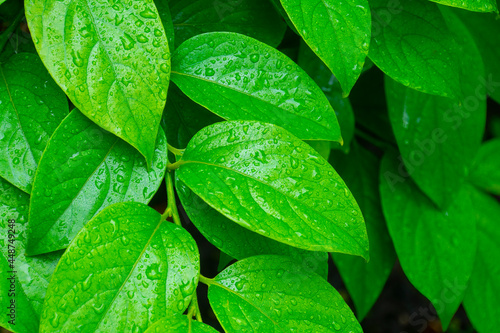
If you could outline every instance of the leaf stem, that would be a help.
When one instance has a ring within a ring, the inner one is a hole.
[[[199,277],[199,281],[208,286],[209,286],[215,283],[214,280],[203,276],[203,275],[200,274]]]
[[[167,199],[167,208],[162,216],[167,216],[164,218],[171,217],[172,217],[175,224],[179,226],[182,226],[179,214],[177,209],[173,183],[172,178],[173,175],[171,173],[167,173],[166,177]]]
[[[175,170],[179,168],[179,166],[185,163],[185,161],[181,160],[177,161],[178,162],[168,164],[167,167],[169,171]]]
[[[182,156],[185,150],[186,149],[179,149],[174,147],[167,143],[167,147],[170,152],[171,152],[175,155],[177,155]]]
[[[199,306],[197,299],[197,295],[195,292],[192,299],[188,309],[188,313],[187,315],[190,321],[195,315],[196,320],[200,322],[203,322],[200,311]]]

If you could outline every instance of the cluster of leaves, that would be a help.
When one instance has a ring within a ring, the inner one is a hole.
[[[0,37],[0,219],[1,235],[0,325],[14,332],[215,332],[201,318],[196,292],[199,281],[207,285],[210,304],[225,332],[363,332],[359,323],[377,300],[397,257],[409,281],[432,302],[445,330],[461,302],[478,332],[494,332],[499,325],[500,269],[498,265],[500,204],[489,194],[500,195],[500,138],[484,141],[487,96],[500,103],[500,21],[496,21],[497,5],[494,0],[350,0],[167,0],[143,1],[27,0],[23,6],[14,1],[0,1],[0,14],[10,22]],[[190,221],[221,253],[221,272],[212,279],[201,275],[197,243],[182,226]],[[337,266],[356,307],[357,319],[327,279],[329,254]],[[163,215],[147,206],[164,180],[168,201]],[[177,208],[181,205],[190,219],[182,221]]]

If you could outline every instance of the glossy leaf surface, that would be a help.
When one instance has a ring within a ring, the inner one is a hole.
[[[378,187],[379,165],[380,161],[373,154],[354,142],[351,152],[347,155],[337,152],[331,155],[330,161],[352,191],[354,197],[359,204],[365,220],[370,247],[370,259],[368,263],[362,259],[357,257],[341,254],[332,253],[333,259],[355,305],[358,320],[362,320],[370,310],[382,291],[392,269],[396,258],[394,250],[382,211]]]
[[[0,317],[0,326],[17,333],[30,333],[38,331],[41,309],[47,286],[61,254],[55,253],[34,257],[25,257],[25,243],[26,239],[25,230],[27,222],[29,196],[0,177],[0,227],[3,232],[0,244],[3,250],[0,259],[0,274],[2,278],[0,282],[0,305],[4,310],[5,314]],[[14,317],[7,316],[10,312],[11,299],[15,301]],[[15,287],[11,287],[14,281]],[[14,319],[12,323],[7,322]]]
[[[25,4],[27,21],[38,52],[48,70],[77,108],[84,114],[103,128],[113,133],[137,148],[150,164],[153,158],[156,138],[168,88],[170,69],[170,56],[166,34],[154,3],[125,0],[112,4],[107,2],[89,2],[85,0],[28,0]]]
[[[430,0],[440,4],[453,7],[461,8],[469,11],[480,12],[490,12],[497,11],[497,4],[495,0],[481,0],[477,1],[473,0],[465,0],[467,1],[459,0]]]
[[[172,79],[187,96],[223,118],[230,120],[256,120],[272,123],[283,127],[302,139],[326,140],[342,142],[340,129],[334,112],[321,90],[307,74],[290,59],[280,52],[254,39],[235,33],[216,32],[196,36],[182,44],[175,52],[172,62],[173,71]]]
[[[277,47],[283,38],[286,29],[286,25],[282,20],[270,2],[266,0],[246,0],[230,1],[196,0],[192,1],[178,0],[170,0],[169,3],[171,10],[176,36],[176,47],[190,38],[203,33],[218,31],[234,32],[243,34],[261,41],[273,47]]]
[[[436,4],[426,0],[409,0],[402,3],[398,1],[373,0],[369,2],[372,12],[372,37],[369,55],[370,59],[383,71],[389,76],[400,83],[413,89],[426,93],[448,97],[457,97],[461,95],[459,76],[456,70],[458,62],[456,45]]]
[[[251,257],[237,262],[218,274],[209,286],[208,297],[215,314],[225,330],[231,332],[283,332],[287,331],[304,332],[362,332],[362,329],[349,308],[342,298],[332,286],[315,273],[303,271],[292,258],[271,255]]]
[[[186,316],[180,314],[176,314],[171,316],[162,318],[147,329],[144,333],[216,333],[217,331],[211,327],[206,324],[199,322],[195,320],[191,320]]]
[[[486,142],[481,146],[476,156],[469,175],[469,180],[475,185],[495,195],[500,195],[500,139],[497,138]]]
[[[282,255],[292,257],[305,270],[313,271],[324,278],[326,280],[328,272],[328,255],[324,252],[313,252],[300,249],[284,244],[258,234],[235,223],[209,205],[196,195],[181,181],[177,180],[176,183],[177,192],[184,208],[190,219],[200,232],[215,246],[228,255],[238,260],[257,255],[268,254]]]
[[[8,61],[0,66],[0,176],[27,193],[31,192],[33,178],[40,158],[49,138],[60,122],[69,113],[68,104],[65,95],[54,82],[36,54],[21,53],[10,57]]]
[[[340,82],[345,95],[348,95],[362,71],[364,62],[369,50],[370,38],[370,29],[371,19],[368,1],[364,0],[337,1],[329,0],[280,0],[290,19],[303,39],[330,69]]]
[[[417,187],[409,178],[402,178],[398,170],[398,161],[395,153],[388,153],[383,157],[380,174],[380,188],[383,211],[394,246],[404,272],[412,284],[425,296],[431,301],[439,315],[444,331],[447,328],[453,315],[462,301],[467,283],[472,273],[476,250],[476,224],[473,206],[466,188],[462,188],[448,208],[440,211]]]
[[[204,201],[230,219],[244,227],[265,236],[292,246],[314,251],[325,251],[349,253],[367,258],[368,244],[364,222],[358,207],[349,190],[333,168],[312,148],[285,130],[274,125],[250,121],[230,121],[212,125],[201,130],[189,143],[177,173],[179,179]]]
[[[478,332],[483,333],[491,332],[495,331],[500,324],[500,303],[497,296],[500,294],[500,266],[498,266],[500,250],[500,230],[498,226],[498,218],[500,215],[500,205],[495,199],[486,194],[475,189],[471,189],[471,196],[475,207],[477,211],[477,230],[478,244],[476,260],[473,273],[470,279],[464,299],[464,306],[468,316]]]
[[[65,252],[55,271],[47,291],[39,332],[72,332],[76,326],[83,332],[120,332],[146,330],[152,323],[172,313],[184,313],[197,286],[199,271],[199,255],[196,244],[187,231],[168,222],[162,221],[159,213],[143,204],[130,202],[116,204],[108,207],[87,223]]]
[[[77,110],[73,110],[63,121],[52,137],[44,153],[35,177],[30,209],[28,243],[27,250],[29,254],[39,254],[65,248],[84,224],[105,207],[117,202],[132,201],[146,203],[150,201],[162,181],[167,163],[166,154],[167,149],[164,133],[160,130],[152,166],[148,171],[142,156],[124,141],[97,126]]]

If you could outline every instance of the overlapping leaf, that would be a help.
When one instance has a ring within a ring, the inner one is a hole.
[[[321,90],[307,74],[289,58],[275,49],[256,40],[236,33],[217,32],[195,36],[181,45],[174,53],[172,79],[187,96],[223,118],[230,120],[256,120],[276,124],[283,127],[302,139],[325,140],[342,142],[339,126],[334,112]]]
[[[500,215],[500,205],[495,199],[475,189],[471,189],[470,194],[476,210],[477,222],[477,229],[478,245],[475,266],[467,288],[464,300],[464,306],[468,316],[478,332],[483,333],[493,332],[500,326],[500,303],[497,296],[500,294],[500,267],[498,263],[500,259],[500,230],[498,226],[498,218]]]
[[[154,0],[155,5],[157,9],[166,34],[168,40],[169,48],[172,51],[174,48],[175,37],[175,33],[172,19],[169,7],[169,0]]]
[[[240,33],[259,40],[273,47],[277,47],[283,38],[286,29],[286,25],[282,20],[269,1],[265,0],[249,0],[227,1],[199,0],[192,1],[178,0],[170,0],[169,3],[171,10],[176,36],[176,47],[190,38],[202,33],[218,31],[223,31]]]
[[[362,71],[364,62],[369,50],[370,38],[370,27],[371,19],[368,1],[364,0],[339,1],[327,0],[280,0],[290,19],[303,39],[328,67],[340,82],[345,95],[348,95]]]
[[[156,138],[168,88],[170,69],[170,56],[166,34],[154,3],[125,0],[112,3],[106,2],[89,2],[85,0],[29,0],[25,2],[26,14],[31,34],[38,52],[48,70],[76,107],[101,127],[115,134],[139,150],[149,165],[153,159]]]
[[[476,224],[474,210],[468,191],[463,187],[446,210],[439,210],[417,187],[410,178],[404,178],[395,153],[388,153],[383,157],[380,173],[380,188],[383,210],[394,246],[403,270],[410,281],[416,288],[432,302],[440,318],[444,331],[448,326],[451,319],[463,299],[468,281],[472,273],[476,250]]]
[[[398,1],[373,0],[369,2],[372,12],[372,37],[369,55],[370,59],[383,71],[392,78],[405,86],[430,94],[448,97],[460,97],[461,94],[459,76],[456,70],[458,66],[458,50],[451,34],[436,4],[425,0],[409,0],[402,3]]]
[[[348,306],[334,288],[319,276],[311,272],[304,272],[293,259],[287,257],[270,255],[268,256],[256,256],[239,261],[219,273],[209,285],[208,296],[211,306],[226,332],[283,332],[287,331],[302,332],[348,332],[357,333],[363,331]]]
[[[117,202],[132,201],[147,203],[157,190],[163,178],[167,162],[166,155],[167,148],[164,133],[160,129],[153,159],[149,172],[141,155],[125,142],[112,134],[101,129],[78,111],[74,110],[63,121],[52,137],[44,153],[35,177],[30,210],[27,252],[31,254],[43,253],[65,248],[84,224],[105,207]]]
[[[0,243],[3,250],[0,259],[0,274],[2,278],[0,282],[0,304],[5,314],[0,317],[0,326],[17,333],[28,333],[37,332],[42,304],[49,281],[61,254],[55,253],[34,257],[25,257],[25,230],[28,212],[29,196],[0,177],[0,227],[3,233]],[[13,316],[7,316],[11,314],[10,308],[11,304],[11,300],[15,300]]]
[[[309,270],[314,272],[326,279],[328,272],[328,255],[324,252],[313,252],[300,249],[281,243],[253,232],[233,222],[213,208],[196,195],[181,181],[177,180],[176,183],[177,192],[183,206],[190,219],[200,232],[214,245],[221,250],[221,253],[225,253],[236,259],[242,259],[256,255],[269,254],[288,256],[296,260],[303,270]]]
[[[173,313],[184,313],[196,289],[199,272],[199,255],[196,244],[187,231],[161,219],[161,214],[143,204],[129,202],[116,204],[108,207],[87,223],[65,252],[55,271],[49,286],[43,308],[40,332],[64,332],[73,331],[76,327],[83,332],[109,332],[144,331],[156,321]]]
[[[267,237],[292,246],[314,251],[325,251],[349,253],[367,258],[368,244],[364,222],[358,206],[347,187],[331,166],[316,152],[309,146],[285,130],[275,125],[251,121],[230,121],[213,125],[203,129],[190,141],[181,161],[177,176],[183,182],[199,197],[227,217],[244,227]]]
[[[355,143],[348,156],[338,153],[332,154],[330,161],[349,187],[360,206],[365,219],[368,237],[370,244],[370,259],[368,263],[360,258],[342,254],[332,254],[334,261],[356,307],[358,320],[362,320],[380,295],[395,262],[395,254],[382,211],[378,188],[379,160],[368,151]]]
[[[476,156],[468,178],[473,184],[493,194],[500,195],[500,139],[496,138],[485,143],[481,146]]]
[[[63,118],[67,115],[69,110],[67,100],[63,92],[57,87],[37,55],[26,53],[22,53],[10,57],[8,61],[0,66],[0,176],[27,193],[31,192],[32,183],[37,165],[50,136]]]
[[[489,12],[498,11],[497,4],[495,0],[455,0],[430,0],[439,3],[443,5],[454,7],[465,9],[469,11],[480,12]]]

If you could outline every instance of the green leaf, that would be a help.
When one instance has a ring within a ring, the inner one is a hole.
[[[60,122],[69,113],[67,98],[54,82],[37,55],[22,53],[10,57],[8,61],[0,66],[0,176],[27,193],[31,192],[32,182],[38,162],[47,143],[49,138]]]
[[[174,51],[175,47],[174,45],[175,37],[175,33],[172,19],[169,7],[169,0],[154,0],[155,5],[157,9],[162,23],[165,30],[168,41],[169,49]]]
[[[259,40],[273,47],[277,47],[280,43],[285,33],[286,25],[281,19],[279,15],[270,3],[266,0],[239,0],[235,1],[227,0],[194,0],[190,1],[180,0],[170,0],[169,3],[171,10],[175,31],[176,39],[176,47],[190,38],[203,33],[221,31],[240,33]]]
[[[156,322],[143,333],[217,333],[217,331],[211,327],[206,324],[193,320],[191,320],[186,316],[179,314],[175,314],[169,317],[165,317]]]
[[[25,257],[25,230],[28,212],[29,196],[0,177],[0,218],[0,227],[3,232],[0,244],[3,250],[0,259],[0,274],[2,278],[0,282],[0,305],[6,314],[1,316],[0,325],[16,333],[30,333],[38,331],[38,323],[45,294],[51,276],[62,253],[55,253],[34,257]],[[7,316],[10,312],[11,300],[15,300],[15,317]],[[16,288],[11,288],[13,281]],[[12,289],[16,295],[10,294]],[[7,322],[14,319],[12,323]]]
[[[487,191],[493,194],[500,195],[500,158],[499,154],[500,150],[500,137],[486,142],[481,146],[476,156],[468,178],[468,180],[478,187]]]
[[[498,227],[498,216],[500,216],[500,205],[495,199],[486,194],[475,189],[471,189],[471,194],[477,217],[477,229],[478,245],[475,265],[474,270],[470,279],[464,299],[464,306],[468,316],[478,332],[483,333],[494,332],[500,326],[500,303],[497,298],[500,293],[500,267],[498,263],[500,259],[500,230]]]
[[[286,56],[275,49],[256,40],[237,33],[215,32],[196,36],[182,44],[174,53],[172,79],[187,96],[223,118],[230,120],[256,120],[272,123],[283,127],[302,139],[326,140],[342,142],[340,131],[335,114],[322,91],[302,69]]]
[[[443,13],[461,48],[461,65],[458,69],[461,76],[461,84],[463,99],[454,101],[449,98],[421,93],[417,91],[403,86],[390,79],[385,82],[389,116],[401,155],[408,172],[423,192],[428,196],[440,207],[447,207],[457,193],[480,146],[484,132],[486,116],[486,95],[477,93],[477,89],[480,84],[478,77],[484,76],[484,69],[479,52],[476,47],[472,38],[463,25],[450,11],[443,7]]]
[[[63,121],[51,138],[44,153],[35,177],[31,200],[27,251],[30,255],[48,252],[65,248],[85,223],[105,207],[117,202],[132,201],[145,203],[149,202],[159,187],[165,173],[167,163],[166,154],[167,149],[164,133],[160,129],[152,167],[148,171],[141,155],[128,144],[112,134],[101,129],[78,111],[74,109]]]
[[[161,219],[161,215],[151,208],[139,203],[128,202],[115,204],[106,208],[85,225],[63,255],[55,271],[49,286],[43,309],[40,332],[72,332],[76,326],[80,332],[109,332],[144,331],[156,321],[172,313],[183,313],[187,308],[197,286],[199,273],[199,254],[196,244],[187,231]]]
[[[474,263],[476,250],[476,226],[474,210],[467,188],[463,187],[446,210],[439,210],[417,187],[410,179],[401,177],[395,152],[385,154],[382,162],[380,176],[380,189],[383,211],[394,246],[403,270],[410,281],[418,290],[432,302],[441,320],[443,331],[447,328],[453,315],[462,301],[467,283],[471,275]],[[397,181],[403,182],[394,186]]]
[[[367,258],[368,244],[364,222],[358,206],[344,182],[324,159],[308,145],[285,130],[275,125],[249,121],[230,121],[212,125],[198,132],[189,143],[177,171],[177,177],[204,201],[230,219],[244,227],[267,237],[289,245],[313,251],[341,252],[358,255]]]
[[[398,1],[372,0],[370,4],[372,12],[372,38],[369,55],[370,59],[383,71],[393,79],[404,85],[422,92],[447,97],[459,97],[461,93],[459,83],[459,76],[456,70],[458,66],[458,52],[457,47],[436,4],[425,0],[406,0],[403,5]]]
[[[477,1],[473,0],[431,0],[437,3],[448,6],[460,8],[465,9],[469,11],[480,12],[494,12],[498,11],[497,6],[496,0],[481,0]]]
[[[208,297],[211,305],[219,321],[227,332],[283,332],[287,331],[302,332],[362,332],[362,329],[349,308],[335,289],[327,282],[315,273],[303,271],[294,260],[288,257],[267,255],[248,258],[235,263],[216,276],[209,284]]]
[[[330,0],[281,0],[282,5],[303,39],[330,69],[340,82],[345,96],[347,96],[361,73],[365,59],[368,54],[371,33],[370,28],[371,18],[369,10],[369,4],[367,0],[345,1],[341,2]]]
[[[359,204],[365,218],[368,237],[370,244],[370,259],[368,263],[360,258],[342,254],[331,254],[350,295],[356,307],[358,320],[362,320],[370,310],[382,291],[395,262],[395,254],[382,211],[378,189],[379,161],[374,155],[354,142],[351,152],[347,156],[337,152],[331,156],[330,161],[352,191],[353,195]]]
[[[167,136],[167,142],[177,148],[185,148],[192,137],[201,129],[216,122],[224,121],[224,120],[193,101],[184,94],[175,84],[171,84],[169,88],[167,101],[161,123],[161,125]]]
[[[270,254],[289,256],[294,259],[305,271],[312,271],[323,277],[326,281],[328,272],[328,255],[324,252],[313,252],[300,249],[284,244],[258,234],[239,225],[233,222],[213,208],[192,192],[183,182],[176,179],[176,189],[182,204],[189,218],[205,238],[224,253],[238,260],[257,255]]]
[[[37,50],[49,72],[79,110],[98,125],[118,136],[139,150],[146,159],[148,166],[152,162],[159,125],[166,98],[170,72],[170,55],[167,38],[156,8],[153,2],[142,1],[138,2],[126,1],[112,4],[108,2],[94,2],[90,3],[86,0],[27,0],[25,4],[27,21]]]
[[[343,98],[341,88],[337,79],[328,68],[312,51],[303,41],[300,45],[298,57],[298,64],[317,84],[325,94],[332,107],[335,111],[341,130],[343,141],[342,146],[337,143],[332,143],[332,148],[339,148],[348,153],[354,134],[355,123],[353,111],[350,102],[348,98]]]
[[[500,63],[498,60],[500,57],[500,22],[495,14],[474,13],[461,10],[452,11],[462,20],[467,27],[470,33],[474,38],[476,44],[482,55],[485,66],[485,70],[486,76],[480,78],[482,84],[479,90],[482,94],[484,91],[499,104],[500,102]]]

